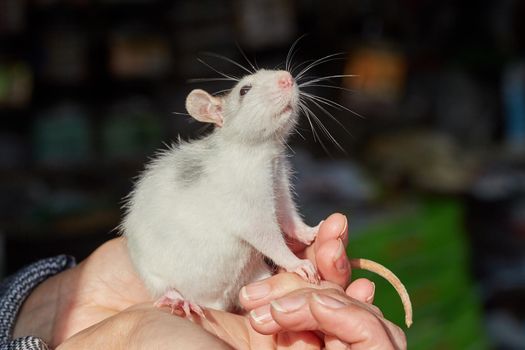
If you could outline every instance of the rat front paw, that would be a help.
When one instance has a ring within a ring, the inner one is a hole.
[[[307,259],[303,259],[305,260],[300,260],[299,264],[292,268],[286,270],[289,272],[293,272],[297,274],[310,283],[319,284],[320,280],[320,277],[315,267],[311,261]]]
[[[303,243],[310,246],[315,239],[319,231],[320,225],[321,225],[323,221],[321,221],[317,226],[313,227],[311,227],[305,224],[303,224],[301,228],[296,231],[295,235],[297,239],[298,240]]]

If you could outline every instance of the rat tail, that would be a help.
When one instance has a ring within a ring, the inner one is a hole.
[[[401,299],[404,308],[405,314],[405,322],[408,328],[412,323],[412,307],[409,295],[405,287],[394,273],[385,267],[380,264],[367,259],[357,258],[354,259],[350,259],[350,264],[352,268],[357,269],[361,269],[369,271],[377,274],[386,279],[395,289],[399,295]]]

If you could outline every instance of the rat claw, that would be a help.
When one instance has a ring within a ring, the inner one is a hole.
[[[305,280],[306,280],[311,283],[315,284],[319,284],[320,280],[320,277],[314,265],[307,259],[303,259],[305,260],[301,260],[300,264],[293,269],[293,271]]]
[[[163,296],[154,302],[154,306],[160,308],[166,306],[173,307],[175,304],[175,300],[170,298],[165,295]]]
[[[203,310],[200,306],[189,301],[184,299],[177,291],[172,290],[168,291],[154,303],[154,307],[162,307],[166,306],[170,307],[172,314],[176,314],[180,316],[184,316],[190,319],[192,318],[192,311],[200,317],[205,318]]]
[[[184,312],[184,313],[187,318],[191,318],[191,312],[188,301],[184,300],[181,304],[182,304],[181,307]]]
[[[206,317],[203,310],[199,305],[191,303],[189,303],[189,306],[191,310],[192,311],[196,314],[202,318],[206,318]]]

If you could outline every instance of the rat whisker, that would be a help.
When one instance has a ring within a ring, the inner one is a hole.
[[[279,137],[282,142],[282,144],[286,146],[290,151],[293,154],[295,154],[295,152],[288,143],[284,137],[280,135]]]
[[[307,118],[307,120],[309,124],[313,134],[314,142],[316,142],[316,138],[318,138],[316,131],[310,118],[309,111],[305,110],[306,106],[300,100],[299,104],[299,108]]]
[[[304,67],[315,61],[314,59],[310,59],[312,60],[307,60],[303,62],[299,63],[294,67],[292,69],[290,72],[295,77],[293,78],[297,79],[295,73],[294,75],[294,71],[300,69],[298,68]]]
[[[198,58],[197,57],[197,61],[209,68],[223,77],[226,78],[230,79],[230,80],[238,82],[240,79],[237,77],[228,75],[220,71],[204,61],[202,59]]]
[[[323,97],[303,92],[300,93],[311,99],[340,110],[344,110],[349,112],[361,118],[362,119],[366,119],[364,116],[336,102]]]
[[[303,140],[307,140],[306,139],[302,133],[300,132],[298,127],[297,126],[294,130],[294,132],[296,132]]]
[[[318,142],[327,154],[331,154],[330,152],[323,141],[322,137],[319,134],[314,126],[312,122],[312,120],[319,126],[320,122],[311,109],[309,108],[304,104],[303,105],[303,110],[305,115],[306,115],[311,127],[312,132],[314,140],[314,142]],[[322,124],[321,122],[321,126],[323,126]],[[320,129],[324,132],[324,130]]]
[[[298,79],[303,76],[306,72],[314,67],[319,65],[323,63],[328,60],[330,60],[333,58],[338,58],[344,53],[340,52],[336,53],[325,56],[314,60],[310,63],[298,73],[297,77]]]
[[[238,67],[242,69],[249,74],[253,74],[255,72],[250,71],[250,70],[234,60],[222,55],[210,52],[204,52],[203,54],[207,56],[218,58],[233,64]]]
[[[304,72],[299,76],[298,74],[297,82],[305,79],[306,77],[306,73],[307,73],[312,69],[315,67],[328,62],[339,60],[343,60],[346,58],[339,57],[335,57],[337,58],[326,59],[325,61],[319,62],[314,64],[315,60],[314,62],[310,63],[310,66],[303,69]]]
[[[358,91],[354,90],[345,88],[339,86],[323,84],[308,84],[310,85],[302,86],[304,88],[318,87],[327,88],[336,89],[352,93],[356,93]]]
[[[304,109],[304,112],[307,117],[312,129],[314,140],[314,142],[318,142],[322,148],[326,153],[330,155],[331,154],[322,139],[317,133],[310,120],[310,115],[311,113],[313,117],[313,113],[312,111],[308,109]],[[306,106],[303,106],[303,108],[306,108]]]
[[[297,80],[301,79],[302,76],[311,69],[321,64],[332,61],[337,60],[344,59],[344,57],[338,57],[347,53],[341,52],[338,53],[336,53],[329,55],[325,56],[314,61],[304,68],[297,74],[296,78]]]
[[[315,61],[314,59],[310,59],[303,62],[299,63],[294,67],[291,68],[290,72],[294,77],[295,79],[295,76],[293,72],[301,67],[303,67]]]
[[[296,54],[298,50],[296,50],[296,51],[292,53],[290,57],[290,61],[288,62],[288,66],[286,70],[292,74],[293,77],[293,73],[292,73],[295,68],[294,67],[293,59],[294,59]]]
[[[343,130],[351,136],[353,135],[347,130],[347,129],[338,119],[334,117],[332,113],[331,113],[319,104],[318,102],[328,104],[326,105],[334,107],[333,106],[321,100],[316,100],[317,96],[312,96],[308,97],[311,98],[310,101],[312,103],[318,108],[326,115],[336,122]]]
[[[341,75],[334,75],[317,78],[305,82],[298,85],[300,87],[305,87],[311,85],[311,84],[327,80],[335,78],[342,78],[353,77],[357,77],[360,75],[354,75],[350,74],[350,75],[343,74]]]
[[[293,56],[295,55],[296,51],[294,52],[295,47],[296,47],[300,40],[304,38],[307,34],[304,34],[297,38],[291,46],[286,57],[286,61],[285,69],[290,72],[292,65]]]
[[[209,82],[218,81],[237,81],[237,80],[230,78],[192,78],[187,80],[188,83]]]
[[[296,125],[294,131],[295,132],[304,140],[306,140],[306,138],[302,133],[302,131],[307,133],[308,129],[300,127],[299,125]],[[303,111],[299,109],[300,114],[301,113],[305,113]]]
[[[321,121],[311,110],[308,106],[304,105],[305,109],[309,111],[311,114],[312,118],[317,124],[323,132],[329,139],[335,145],[343,152],[346,153],[346,151],[333,136]]]
[[[250,61],[245,53],[240,46],[238,42],[236,42],[236,45],[239,51],[243,57],[253,70],[253,73],[257,72],[259,69],[257,66],[255,59],[254,58],[255,64],[255,65]]]
[[[190,116],[190,114],[181,112],[171,112],[172,114],[181,115]]]
[[[341,110],[345,108],[347,107],[345,107],[340,105],[333,101],[320,96],[319,96],[304,92],[299,93],[307,98],[307,99],[312,100],[316,100],[321,103],[325,104],[336,109]]]
[[[312,117],[313,119],[321,129],[323,132],[333,144],[337,146],[342,152],[346,154],[346,151],[330,132],[317,116],[312,112]],[[309,109],[308,107],[305,108]]]

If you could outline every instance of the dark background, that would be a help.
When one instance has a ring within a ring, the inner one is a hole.
[[[202,126],[183,115],[186,93],[197,87],[213,92],[231,87],[231,82],[188,82],[195,78],[214,78],[220,75],[196,60],[200,57],[219,71],[240,76],[244,72],[229,62],[205,54],[212,51],[248,66],[237,45],[260,67],[272,68],[282,65],[294,40],[305,34],[296,47],[295,65],[336,53],[344,54],[308,71],[309,79],[330,75],[357,74],[352,78],[333,78],[307,90],[354,111],[324,106],[348,131],[311,103],[317,115],[345,151],[341,151],[316,127],[322,142],[316,142],[306,118],[302,118],[299,133],[292,138],[299,206],[311,225],[335,211],[345,212],[350,220],[350,251],[386,263],[405,281],[415,304],[415,324],[408,334],[411,348],[504,348],[525,348],[525,157],[525,2],[517,0],[493,1],[287,1],[265,0],[252,1],[38,0],[30,1],[0,0],[0,230],[2,246],[1,272],[5,275],[38,258],[64,253],[83,259],[101,243],[113,237],[121,215],[121,199],[130,191],[134,178],[154,151],[179,136],[190,138],[203,133]],[[385,314],[397,321],[399,309]],[[395,296],[386,305],[399,302]]]

